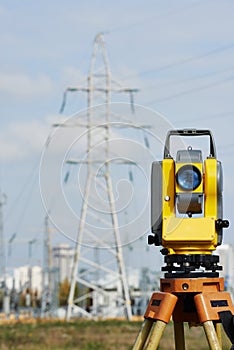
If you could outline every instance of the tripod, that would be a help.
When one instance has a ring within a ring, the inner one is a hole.
[[[185,350],[184,322],[194,323],[203,326],[209,346],[211,350],[222,350],[220,322],[222,322],[224,328],[232,343],[234,343],[234,325],[233,323],[234,307],[229,293],[224,291],[224,278],[165,278],[160,280],[160,292],[153,293],[144,316],[145,320],[134,344],[133,350],[156,350],[167,324],[170,320],[172,315],[174,324],[175,346],[175,350]]]

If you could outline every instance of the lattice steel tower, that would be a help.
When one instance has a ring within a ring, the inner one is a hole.
[[[81,91],[87,93],[87,123],[86,127],[87,145],[87,152],[85,160],[78,159],[70,162],[78,165],[85,164],[86,168],[86,180],[76,244],[71,277],[71,285],[68,300],[68,305],[66,318],[69,320],[74,309],[84,316],[90,317],[99,316],[108,316],[108,311],[105,315],[95,304],[95,301],[101,296],[108,306],[108,295],[106,285],[113,286],[118,286],[116,293],[116,304],[118,308],[123,310],[127,319],[131,319],[132,316],[129,291],[124,262],[120,236],[118,218],[113,190],[113,186],[110,169],[111,157],[109,145],[111,127],[111,93],[129,93],[131,104],[133,109],[133,95],[136,89],[123,88],[112,80],[109,64],[102,34],[98,34],[95,38],[89,73],[87,79],[87,87],[70,87],[66,89],[61,110],[64,109],[67,92]],[[95,213],[91,204],[93,192],[96,188],[97,185],[103,199],[99,204],[101,209],[99,213]],[[103,230],[103,235],[98,235],[94,230],[90,229],[90,224],[91,220],[96,220],[102,223],[107,230]],[[102,123],[98,123],[96,118],[94,105],[102,104]],[[95,246],[90,247],[86,244],[88,236],[95,242]],[[101,254],[100,247],[105,247],[104,253],[105,259],[101,261],[100,254]],[[102,152],[99,152],[99,159],[95,153],[95,148],[102,147]],[[75,297],[75,291],[77,282],[79,285],[79,292],[78,297]],[[106,235],[113,244],[108,246],[105,239]],[[105,214],[104,219],[100,213],[105,204]],[[125,164],[130,162],[118,159],[118,163]]]

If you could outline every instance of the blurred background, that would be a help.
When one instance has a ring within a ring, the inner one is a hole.
[[[0,222],[2,293],[9,296],[10,306],[18,304],[15,300],[20,297],[23,307],[41,308],[43,289],[49,278],[53,281],[48,298],[44,296],[44,309],[53,301],[55,309],[66,305],[72,270],[76,237],[79,221],[79,214],[73,221],[65,215],[55,196],[59,188],[53,187],[53,165],[50,160],[52,145],[61,156],[57,174],[73,211],[79,213],[82,207],[82,196],[73,191],[77,183],[77,166],[67,166],[66,161],[77,155],[84,157],[87,152],[82,139],[71,152],[66,140],[76,136],[76,130],[69,121],[81,120],[87,108],[87,78],[96,35],[101,32],[112,79],[118,82],[119,89],[126,89],[124,93],[113,94],[113,102],[122,104],[122,108],[114,112],[111,118],[112,122],[130,123],[134,131],[126,131],[124,127],[116,134],[111,134],[111,139],[120,138],[125,140],[124,145],[131,140],[130,150],[134,143],[142,145],[138,152],[120,153],[119,158],[129,159],[127,165],[115,171],[115,183],[124,178],[132,187],[121,187],[124,192],[129,188],[132,206],[129,210],[122,210],[120,221],[122,225],[132,224],[122,233],[124,265],[130,290],[135,299],[134,314],[142,314],[149,293],[158,287],[162,258],[158,248],[146,246],[150,225],[147,208],[142,219],[143,227],[134,221],[134,216],[138,216],[148,199],[148,183],[151,161],[161,158],[165,132],[170,128],[207,128],[212,130],[216,142],[218,157],[222,162],[224,170],[224,217],[231,221],[230,229],[225,231],[222,255],[228,289],[233,287],[233,263],[232,206],[234,191],[233,183],[234,157],[233,125],[234,53],[233,0],[162,1],[91,1],[79,2],[72,0],[65,1],[11,2],[3,0],[0,5],[0,41],[1,45],[0,72],[1,125],[0,134]],[[93,261],[98,263],[100,246],[92,246]],[[64,101],[64,93],[68,87],[77,87],[77,92],[68,92]],[[139,162],[147,158],[147,165],[134,167],[133,162]],[[58,127],[65,119],[70,133]],[[133,125],[138,125],[142,128],[136,131]],[[43,172],[40,184],[39,177],[41,168]],[[99,110],[98,124],[103,112]],[[119,150],[119,146],[114,145],[114,151]],[[86,184],[78,181],[83,189]],[[101,65],[97,55],[97,65]],[[84,171],[82,179],[87,177]]]

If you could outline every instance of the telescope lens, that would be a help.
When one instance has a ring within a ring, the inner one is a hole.
[[[176,180],[180,188],[185,191],[190,191],[194,190],[200,185],[201,181],[201,174],[199,170],[199,169],[192,165],[183,165],[178,171],[176,175]]]

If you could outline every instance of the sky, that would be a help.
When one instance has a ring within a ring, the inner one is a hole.
[[[233,121],[234,105],[233,101],[234,77],[234,27],[233,22],[234,2],[230,0],[176,1],[165,0],[127,1],[60,1],[4,1],[0,2],[0,100],[1,104],[0,157],[0,184],[4,222],[4,240],[6,248],[7,266],[11,267],[31,263],[42,264],[43,256],[42,252],[43,244],[45,210],[41,196],[39,182],[39,170],[41,157],[46,140],[53,129],[52,124],[60,119],[59,112],[64,90],[69,86],[84,86],[88,70],[95,36],[99,33],[103,33],[112,75],[124,87],[136,88],[140,91],[135,95],[135,103],[161,116],[169,124],[176,128],[207,128],[212,130],[216,143],[219,158],[222,162],[224,170],[224,213],[231,223],[230,229],[225,230],[224,243],[234,243],[232,232],[232,205],[234,193],[233,180],[234,160]],[[144,254],[144,264],[154,265],[156,253],[141,240],[134,247],[127,259],[137,266],[136,255]],[[68,116],[85,108],[85,94],[70,94],[64,114]],[[53,244],[66,241],[63,235],[51,224]],[[128,103],[128,97],[120,95],[115,98],[115,102]],[[152,150],[152,158],[161,156]],[[145,119],[142,112],[142,124]],[[15,238],[9,243],[15,233]],[[161,139],[166,135],[160,135]]]

